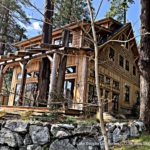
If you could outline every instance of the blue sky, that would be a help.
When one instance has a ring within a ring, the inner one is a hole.
[[[135,0],[135,4],[132,4],[129,9],[127,13],[127,18],[128,22],[131,22],[134,30],[135,31],[135,35],[139,35],[140,29],[140,0]],[[32,24],[28,26],[24,26],[27,30],[28,31],[27,34],[29,37],[32,37],[37,35],[41,33],[41,27],[39,26],[42,26],[42,22],[40,22],[32,20]],[[104,17],[106,13],[109,9],[110,6],[108,0],[104,0],[101,8],[99,13],[97,17],[97,21],[99,19],[105,18]],[[40,13],[35,10],[33,9],[35,8],[27,8],[26,10],[29,17],[40,19],[42,18],[42,14],[41,16]],[[44,0],[32,0],[32,3],[37,6],[42,13],[44,9]],[[101,0],[93,0],[93,5],[95,9],[96,11]]]

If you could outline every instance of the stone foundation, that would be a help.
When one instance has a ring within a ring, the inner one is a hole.
[[[36,122],[27,122],[19,120],[15,121],[11,121],[1,122],[0,127],[0,150],[96,150],[103,149],[104,147],[104,143],[102,134],[98,125],[83,125],[61,124],[53,124]],[[130,137],[136,137],[140,136],[140,135],[145,128],[143,123],[139,121],[135,121],[131,123],[107,123],[106,126],[107,131],[109,139],[109,144],[112,144],[117,143],[121,141],[126,140]]]

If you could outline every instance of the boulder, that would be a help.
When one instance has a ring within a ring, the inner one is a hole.
[[[69,139],[62,139],[60,140],[55,140],[50,146],[49,150],[80,150],[76,148],[70,143]]]
[[[74,126],[73,125],[63,124],[53,124],[51,127],[51,133],[52,133],[54,137],[61,137],[71,135],[72,131],[74,128]]]
[[[44,149],[40,146],[36,145],[28,145],[27,148],[27,150],[42,150]]]
[[[12,121],[8,120],[10,121],[6,121],[5,128],[10,129],[12,131],[22,133],[26,133],[28,128],[29,123],[22,121]]]
[[[29,133],[34,144],[43,145],[49,142],[50,142],[50,136],[48,127],[39,126],[35,125],[31,125],[29,129]]]
[[[121,141],[121,131],[118,127],[114,129],[116,130],[113,131],[113,142],[116,143],[120,141]]]
[[[23,145],[23,141],[22,137],[18,134],[17,133],[13,133],[13,132],[7,129],[3,128],[2,128],[0,132],[0,144],[6,144],[11,147],[15,147],[22,146]]]
[[[32,143],[32,142],[31,138],[29,134],[26,134],[23,142],[25,146],[26,145],[31,145]]]
[[[100,130],[99,126],[96,126],[92,125],[94,126],[86,125],[82,124],[84,125],[78,125],[76,129],[74,131],[75,135],[77,133],[81,134],[80,133],[95,134],[94,135],[100,134]]]
[[[139,137],[140,134],[137,127],[133,122],[129,127],[130,127],[130,136],[133,137]]]
[[[11,149],[7,146],[0,146],[0,150],[13,150]]]
[[[77,145],[77,149],[80,150],[99,150],[100,149],[100,145],[98,141],[99,140],[94,139],[96,138],[91,138],[87,137],[86,138],[82,138],[84,139],[80,141]]]

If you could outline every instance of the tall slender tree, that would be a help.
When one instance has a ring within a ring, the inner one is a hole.
[[[134,3],[134,0],[109,0],[110,2],[110,10],[106,13],[106,17],[112,17],[125,24],[126,23],[126,19],[127,11],[130,5]]]
[[[149,133],[150,133],[150,41],[150,20],[150,1],[148,0],[141,0],[141,40],[140,51],[139,49],[140,54],[139,67],[141,72],[140,81],[140,94],[141,98],[140,113],[140,118],[145,124]]]

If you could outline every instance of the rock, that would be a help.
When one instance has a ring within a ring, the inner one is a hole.
[[[128,129],[128,123],[120,123],[119,126],[122,132],[123,131],[129,130]]]
[[[63,139],[61,140],[55,140],[50,146],[49,150],[79,150],[73,146],[69,141],[69,139]]]
[[[18,149],[20,150],[27,150],[27,147],[25,146],[23,146]]]
[[[42,150],[44,149],[40,146],[36,145],[28,145],[27,148],[27,150]]]
[[[133,137],[139,137],[139,135],[140,135],[138,130],[135,124],[133,122],[130,126],[130,136]]]
[[[45,144],[49,142],[50,138],[49,130],[48,127],[44,127],[35,125],[31,125],[29,129],[29,133],[34,144],[44,145]]]
[[[113,132],[116,127],[117,126],[113,123],[108,123],[107,122],[106,127],[109,132]]]
[[[75,126],[71,125],[63,124],[65,125],[61,124],[53,124],[51,127],[51,133],[52,133],[54,137],[59,137],[71,135],[71,133],[74,128],[74,127]]]
[[[98,140],[100,144],[100,149],[104,149],[105,148],[104,144],[104,140],[103,136],[99,136],[98,139]]]
[[[19,121],[6,121],[5,128],[10,129],[12,131],[22,133],[26,133],[27,132],[28,126],[29,124],[27,122]]]
[[[23,142],[25,146],[26,145],[31,145],[32,143],[32,142],[31,138],[29,134],[26,134]]]
[[[75,135],[77,133],[83,133],[94,134],[95,135],[100,134],[100,130],[99,126],[94,126],[86,125],[82,124],[84,125],[78,125],[76,129],[74,131]]]
[[[23,141],[22,137],[18,134],[17,133],[13,133],[13,132],[7,129],[3,128],[2,128],[0,132],[0,144],[6,144],[11,147],[17,147],[23,145]]]
[[[12,150],[7,146],[0,146],[0,150]]]
[[[121,132],[121,135],[122,141],[127,140],[129,138],[130,134],[129,128],[127,129],[123,132]]]
[[[80,150],[99,150],[100,149],[100,145],[98,141],[99,140],[97,140],[93,138],[84,138],[81,142],[77,144],[77,149]]]
[[[120,141],[121,141],[121,134],[120,136],[121,131],[118,127],[114,129],[116,130],[113,131],[113,142],[116,143]]]
[[[61,138],[64,137],[68,136],[69,134],[63,131],[58,131],[55,137]]]
[[[143,132],[141,131],[145,130],[145,126],[143,122],[141,121],[135,121],[134,124],[138,127],[138,131]]]

